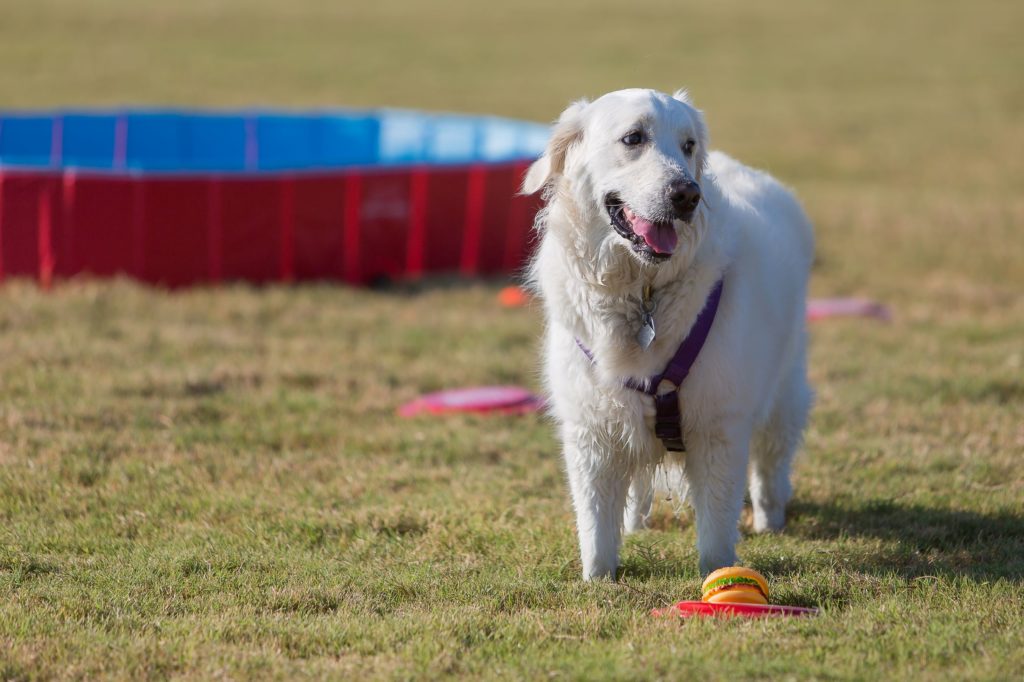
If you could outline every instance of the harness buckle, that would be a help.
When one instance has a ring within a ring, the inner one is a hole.
[[[655,434],[664,444],[667,450],[678,452],[685,451],[681,427],[681,415],[679,407],[679,398],[678,389],[654,396],[656,412],[655,419]]]

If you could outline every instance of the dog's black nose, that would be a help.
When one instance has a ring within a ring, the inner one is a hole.
[[[698,205],[701,198],[701,193],[699,185],[692,181],[675,181],[670,187],[669,198],[673,206],[676,216],[681,219],[689,219]]]

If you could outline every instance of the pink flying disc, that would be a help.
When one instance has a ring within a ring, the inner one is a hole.
[[[661,609],[653,609],[650,615],[660,617],[675,616],[687,618],[692,617],[709,617],[707,616],[757,618],[787,616],[812,616],[818,614],[818,609],[792,606],[733,603],[709,603],[701,601],[681,601],[674,605]]]
[[[810,299],[807,304],[807,320],[816,321],[833,317],[864,317],[887,321],[891,319],[891,312],[885,305],[871,300],[855,298],[829,298],[825,299]]]
[[[399,414],[404,417],[414,416],[420,414],[439,414],[459,412],[514,414],[522,414],[539,410],[542,406],[542,398],[521,387],[513,386],[486,386],[440,391],[422,396],[400,407]]]

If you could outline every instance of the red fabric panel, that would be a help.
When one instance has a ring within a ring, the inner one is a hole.
[[[518,191],[529,164],[517,164],[514,168],[514,192],[510,198],[505,229],[505,256],[502,271],[507,272],[514,272],[523,268],[528,261],[537,245],[537,235],[533,228],[535,216],[542,206],[542,201],[538,195],[519,195]]]
[[[146,182],[140,178],[135,178],[131,184],[131,229],[132,253],[130,270],[136,278],[145,281],[146,213]]]
[[[67,267],[61,266],[57,269],[62,273],[73,274],[84,272],[98,276],[110,276],[115,274],[133,272],[132,268],[135,249],[132,222],[133,183],[130,179],[98,176],[82,176],[75,179],[73,195],[67,194],[67,201],[63,212],[70,217],[66,239],[65,253],[69,254]]]
[[[278,212],[280,236],[279,269],[279,280],[285,282],[290,282],[294,280],[295,234],[296,229],[295,220],[295,197],[294,178],[290,177],[279,178],[279,208]]]
[[[54,194],[53,187],[56,183],[51,179],[49,179],[40,186],[37,196],[37,242],[39,282],[44,289],[49,289],[52,283],[55,261],[53,248],[54,234]]]
[[[54,235],[55,275],[59,277],[70,277],[77,273],[76,265],[77,259],[74,253],[74,240],[75,222],[74,208],[76,201],[77,182],[78,178],[75,173],[67,173],[58,179],[58,184],[55,194],[56,209],[60,217]]]
[[[3,211],[4,205],[4,192],[3,188],[4,180],[4,174],[0,171],[0,283],[4,280],[5,276],[4,261],[3,233],[4,229],[4,215]]]
[[[62,175],[53,174],[47,178],[45,198],[39,197],[43,202],[39,207],[40,212],[44,203],[49,216],[40,215],[40,230],[44,225],[44,219],[48,217],[49,227],[49,236],[40,233],[40,252],[43,256],[41,277],[67,277],[73,274],[74,259],[73,254],[73,223],[69,208],[65,204],[69,184],[73,187],[74,174]],[[49,263],[46,263],[45,242],[49,240]]]
[[[294,210],[296,230],[294,236],[294,273],[297,280],[338,280],[343,278],[343,260],[344,179],[336,176],[310,176],[297,178],[294,182]]]
[[[207,269],[209,280],[214,283],[220,283],[223,278],[223,218],[222,181],[218,178],[211,178],[206,184],[207,207],[206,211],[207,231]]]
[[[222,253],[222,273],[225,280],[243,280],[261,283],[275,280],[279,277],[280,263],[279,193],[277,180],[270,178],[226,178],[221,187],[221,205],[223,216]]]
[[[531,224],[540,199],[515,195],[526,164],[478,167],[473,182],[468,168],[418,168],[400,170],[273,177],[128,178],[101,175],[0,173],[0,276],[71,276],[83,272],[102,277],[126,272],[151,282],[180,287],[197,282],[239,279],[256,282],[276,281],[282,278],[342,280],[359,285],[382,277],[393,279],[464,270],[487,274],[517,270],[533,249]],[[40,247],[52,254],[40,272]]]
[[[411,180],[409,171],[368,172],[362,176],[359,212],[360,220],[359,252],[360,282],[369,283],[379,279],[397,279],[405,277],[409,229]]]
[[[510,211],[513,196],[518,189],[517,185],[519,177],[514,168],[510,166],[488,168],[481,225],[480,247],[478,261],[478,272],[485,274],[492,274],[506,271],[507,231],[511,220]]]
[[[0,268],[6,277],[37,277],[39,273],[39,241],[38,226],[39,192],[47,184],[47,178],[37,175],[5,175],[0,186],[3,195],[0,199],[0,208],[2,208],[2,251],[0,257],[2,264]]]
[[[468,180],[468,169],[444,169],[431,170],[428,186],[428,203],[427,201],[424,259],[424,272],[431,273],[454,272],[459,271],[463,233],[465,223],[466,191]]]
[[[208,190],[205,182],[199,179],[169,179],[161,178],[142,181],[142,190],[144,205],[141,216],[143,228],[143,261],[142,278],[146,281],[171,287],[180,287],[208,280]]]
[[[418,167],[412,170],[410,181],[410,218],[406,273],[410,277],[418,277],[422,275],[424,270],[427,209],[429,201],[429,171],[424,167]]]
[[[469,170],[467,179],[465,221],[463,232],[460,265],[460,269],[463,275],[470,276],[477,274],[480,256],[481,239],[483,228],[483,218],[487,176],[487,168],[482,165],[474,165]]]
[[[343,178],[343,185],[344,199],[342,228],[343,232],[343,279],[350,284],[357,284],[361,282],[360,253],[360,217],[362,186],[362,175],[357,172],[346,174]]]

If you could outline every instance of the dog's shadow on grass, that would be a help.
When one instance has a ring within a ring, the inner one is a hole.
[[[868,556],[850,556],[851,565],[871,573],[904,575],[907,579],[924,576],[963,577],[978,581],[1005,579],[1020,582],[1024,576],[1024,514],[1007,511],[985,513],[912,504],[907,505],[885,500],[876,500],[863,503],[793,501],[788,511],[787,535],[812,540],[874,538],[884,541],[881,549]],[[786,566],[780,565],[777,572],[786,572]]]
[[[877,500],[861,502],[846,499],[823,503],[796,499],[789,507],[785,536],[803,540],[836,542],[836,551],[830,556],[840,559],[854,570],[875,575],[898,575],[910,579],[926,576],[962,577],[979,582],[1006,579],[1015,582],[1024,582],[1024,514],[1007,511],[985,513]],[[621,574],[640,581],[660,577],[689,577],[695,570],[696,554],[688,555],[664,547],[655,537],[635,541],[623,558]],[[755,567],[776,576],[783,576],[807,570],[804,562],[772,552],[757,558]],[[865,539],[881,540],[877,547],[844,547],[841,541]]]

